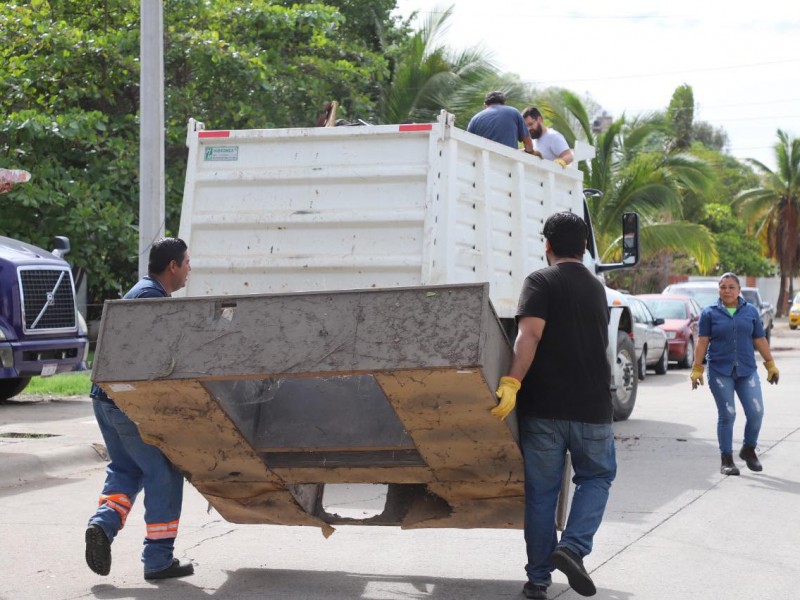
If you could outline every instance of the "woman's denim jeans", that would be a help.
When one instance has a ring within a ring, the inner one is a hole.
[[[735,371],[733,376],[726,376],[709,369],[708,378],[709,387],[716,402],[718,413],[717,435],[721,454],[732,454],[733,430],[736,414],[734,394],[738,396],[746,417],[746,422],[744,432],[744,445],[756,447],[763,418],[764,410],[760,382],[757,372],[745,377],[737,377]]]
[[[616,460],[612,424],[592,424],[561,420],[553,420],[521,417],[519,423],[521,444],[525,469],[525,536],[528,561],[526,568],[529,581],[542,586],[549,586],[554,565],[548,559],[557,545],[565,546],[582,558],[591,552],[593,538],[601,523],[608,498],[610,486],[616,475]],[[575,485],[568,521],[558,543],[556,531],[555,516],[567,450],[570,452],[574,474],[572,481]]]

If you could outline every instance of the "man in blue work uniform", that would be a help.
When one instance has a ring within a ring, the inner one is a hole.
[[[467,127],[467,131],[516,149],[518,148],[518,142],[523,142],[525,152],[533,154],[534,150],[531,137],[521,113],[515,108],[505,105],[506,99],[504,94],[499,91],[488,92],[485,98],[483,110],[472,117]]]
[[[109,575],[111,564],[111,543],[124,524],[138,493],[144,489],[145,522],[147,528],[142,555],[145,580],[190,576],[194,571],[191,561],[173,558],[174,542],[177,535],[183,495],[183,476],[157,447],[146,443],[142,438],[135,423],[124,414],[99,386],[93,384],[90,394],[96,416],[110,459],[98,509],[90,519],[85,535],[87,565],[98,575]],[[163,298],[184,287],[191,269],[186,243],[176,238],[163,238],[154,243],[149,253],[148,274],[130,289],[123,299]]]

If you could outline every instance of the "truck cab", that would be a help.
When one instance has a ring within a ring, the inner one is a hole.
[[[89,346],[87,326],[76,307],[74,283],[69,264],[61,257],[70,250],[67,238],[57,238],[56,249],[52,252],[18,240],[0,236],[0,402],[12,397],[23,391],[33,376],[46,376],[85,369]]]

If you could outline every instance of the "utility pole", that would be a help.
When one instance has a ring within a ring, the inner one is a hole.
[[[164,108],[163,13],[162,0],[140,0],[140,128],[139,167],[140,192],[139,197],[139,254],[138,269],[140,278],[147,275],[147,269],[149,250],[155,240],[164,235],[165,227],[165,163]]]

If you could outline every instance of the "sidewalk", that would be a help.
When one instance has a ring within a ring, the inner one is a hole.
[[[55,478],[101,466],[106,462],[102,438],[93,413],[91,401],[88,396],[47,399],[24,395],[0,405],[0,489],[33,483],[48,478]]]

